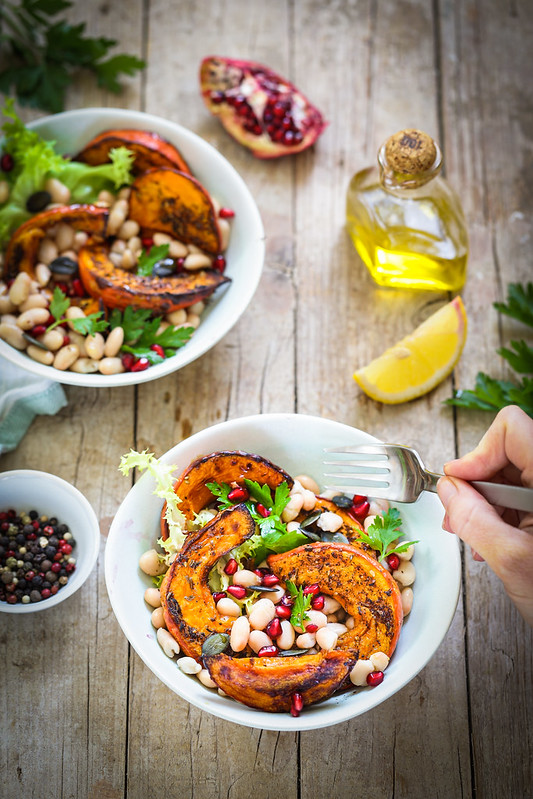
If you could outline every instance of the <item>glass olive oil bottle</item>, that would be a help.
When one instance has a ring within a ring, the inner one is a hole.
[[[385,286],[444,291],[458,291],[465,283],[468,248],[468,237],[460,200],[445,179],[439,175],[442,165],[442,153],[432,138],[419,130],[403,130],[388,139],[378,152],[378,165],[359,171],[351,180],[347,194],[347,227],[357,251],[377,283]]]

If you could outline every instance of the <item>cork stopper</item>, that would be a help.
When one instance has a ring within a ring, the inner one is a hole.
[[[396,172],[413,175],[425,172],[432,167],[437,156],[437,148],[432,138],[424,132],[414,129],[407,129],[398,132],[388,139],[385,146],[385,154],[388,166]]]

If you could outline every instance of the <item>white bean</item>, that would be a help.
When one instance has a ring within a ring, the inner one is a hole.
[[[117,195],[119,200],[120,199],[129,200],[129,199],[131,195],[131,187],[129,186],[125,186],[120,189],[120,190]]]
[[[29,297],[32,283],[30,275],[25,272],[20,272],[15,278],[9,290],[9,300],[13,305],[18,306],[24,302]]]
[[[144,599],[151,607],[156,608],[161,606],[161,599],[160,590],[155,587],[150,587],[145,590]]]
[[[99,361],[86,357],[80,357],[69,367],[70,371],[81,374],[94,374],[99,371]]]
[[[52,239],[45,237],[40,244],[37,256],[38,261],[48,265],[56,258],[58,257],[58,247]]]
[[[242,652],[246,647],[250,634],[250,624],[247,616],[243,615],[235,619],[231,628],[230,641],[231,648],[236,652]]]
[[[167,657],[171,658],[175,655],[180,654],[180,647],[178,643],[168,631],[165,628],[161,627],[157,629],[156,638]]]
[[[172,325],[180,325],[185,323],[187,318],[187,313],[184,308],[180,308],[167,314],[165,318]]]
[[[253,605],[249,617],[250,624],[253,629],[264,630],[270,621],[275,617],[276,613],[274,602],[267,598],[261,598]]]
[[[127,219],[121,226],[118,232],[119,238],[126,241],[135,236],[139,233],[140,227],[138,222],[131,219]]]
[[[272,592],[269,592],[269,598],[274,604],[278,604],[281,600],[285,593],[285,589],[281,586],[278,587],[274,586],[276,590]]]
[[[241,609],[238,604],[228,597],[224,597],[218,601],[216,606],[219,614],[226,616],[235,617],[239,617],[241,614]]]
[[[235,572],[233,576],[233,584],[245,587],[258,584],[259,580],[258,576],[253,572],[249,570],[244,569],[240,569]]]
[[[58,328],[48,331],[41,335],[38,339],[48,350],[54,352],[60,349],[63,344],[64,338],[63,334]]]
[[[327,615],[334,613],[341,608],[340,604],[337,600],[332,597],[325,595],[324,598],[324,603],[323,612]]]
[[[101,333],[97,332],[94,335],[88,334],[85,339],[85,347],[88,357],[98,361],[103,357],[105,341]]]
[[[272,641],[268,635],[261,630],[252,630],[248,639],[248,643],[251,648],[256,654],[265,646],[272,646]]]
[[[217,686],[210,676],[208,669],[202,668],[197,674],[198,678],[203,685],[208,688],[217,688]]]
[[[152,577],[159,576],[165,573],[168,567],[165,563],[161,561],[156,550],[155,549],[151,549],[144,552],[139,559],[139,567],[144,573]]]
[[[298,648],[307,649],[315,645],[316,641],[316,637],[315,633],[305,633],[300,635],[296,639],[296,645]]]
[[[107,357],[113,357],[117,355],[124,341],[124,330],[121,326],[117,326],[110,331],[104,346],[104,355]]]
[[[165,627],[164,612],[162,606],[154,610],[151,615],[151,622],[153,626],[157,629]]]
[[[375,523],[376,517],[377,519],[376,515],[370,515],[365,518],[363,523],[365,531],[367,531],[371,525]]]
[[[374,666],[371,660],[360,659],[356,662],[351,671],[349,676],[352,683],[357,686],[363,686],[367,685],[367,676],[375,670]]]
[[[317,500],[315,494],[310,490],[304,488],[303,495],[303,510],[308,511],[315,510]]]
[[[107,235],[115,235],[127,218],[128,208],[128,202],[123,199],[116,201],[110,210],[107,225]]]
[[[334,649],[337,643],[338,637],[337,633],[334,630],[330,629],[330,625],[329,625],[320,629],[316,632],[316,642],[320,648],[329,651]]]
[[[295,631],[292,625],[289,620],[283,619],[281,622],[281,626],[282,632],[278,637],[276,641],[278,647],[283,650],[290,649],[293,647],[295,639]]]
[[[0,295],[0,314],[2,315],[9,314],[14,311],[17,307],[10,299],[8,294],[3,294],[5,295]]]
[[[397,570],[393,571],[392,575],[394,579],[404,587],[412,585],[414,583],[416,575],[416,570],[411,561],[402,561]]]
[[[168,234],[161,232],[155,232],[153,235],[153,242],[155,246],[161,246],[165,244],[170,244],[172,237]]]
[[[196,314],[190,313],[187,314],[186,322],[185,324],[196,329],[199,327],[201,321],[200,317]]]
[[[81,357],[85,357],[87,354],[85,348],[85,337],[76,331],[74,329],[73,331],[69,331],[68,336],[70,343],[75,344],[78,348]]]
[[[39,347],[30,344],[27,348],[26,352],[32,359],[36,361],[45,365],[52,365],[54,360],[54,354],[48,350],[44,350]]]
[[[24,338],[22,330],[16,325],[9,324],[3,321],[0,325],[0,338],[7,342],[8,344],[21,351],[26,349],[27,343]],[[39,349],[36,346],[35,349]]]
[[[343,624],[336,622],[326,624],[329,629],[336,633],[336,635],[340,637],[341,635],[345,634],[348,630],[347,626]]]
[[[348,615],[345,620],[345,624],[348,630],[354,629],[355,624],[355,620],[353,616],[349,615]]]
[[[97,198],[98,202],[110,204],[114,202],[115,198],[113,194],[107,190],[103,190],[99,192],[99,193]]]
[[[181,671],[186,674],[198,674],[202,669],[201,664],[197,662],[194,658],[188,657],[183,657],[177,660],[177,664]]]
[[[121,265],[123,269],[128,270],[132,269],[137,263],[137,259],[133,252],[127,247],[122,254],[122,260]]]
[[[414,554],[415,549],[415,545],[411,544],[408,548],[408,549],[403,552],[398,553],[398,557],[399,557],[401,561],[410,561],[412,558]]]
[[[76,231],[74,235],[74,240],[73,247],[76,252],[83,247],[87,243],[88,239],[88,234],[84,231]]]
[[[285,522],[290,522],[294,520],[298,516],[302,509],[303,503],[303,495],[298,493],[294,493],[290,498],[282,514],[282,520]]]
[[[121,239],[115,239],[111,247],[111,252],[114,253],[118,253],[122,255],[126,248],[126,241]]]
[[[23,330],[30,330],[35,326],[44,324],[48,319],[50,315],[47,308],[38,307],[34,307],[20,314],[17,319],[17,325]]]
[[[78,347],[74,344],[71,343],[60,348],[55,355],[53,364],[56,369],[63,371],[68,369],[78,358],[80,354]]]
[[[59,223],[55,240],[59,251],[63,253],[63,252],[72,248],[74,243],[74,229],[69,225],[65,223]]]
[[[225,251],[227,248],[229,243],[230,235],[231,230],[229,222],[225,219],[220,219],[220,217],[217,221],[221,242],[220,248],[221,252]]]
[[[326,626],[328,622],[327,617],[323,612],[315,610],[309,610],[306,615],[308,616],[308,620],[304,622],[304,628],[306,628],[308,624],[316,625],[319,629]],[[305,630],[300,627],[296,626],[295,627],[296,632],[303,633]]]
[[[404,616],[406,616],[411,612],[413,601],[414,595],[413,591],[409,586],[401,591],[401,599]]]
[[[51,271],[47,265],[43,263],[38,263],[35,268],[35,274],[37,281],[41,287],[45,287],[49,283],[51,276]]]
[[[331,511],[326,511],[321,514],[316,523],[318,527],[324,531],[335,533],[343,526],[343,518],[338,514]]]
[[[301,484],[303,488],[309,490],[315,494],[315,495],[319,494],[320,490],[319,486],[315,480],[311,477],[305,474],[300,474],[295,479]]]
[[[140,236],[131,236],[127,241],[127,247],[134,255],[137,260],[139,254],[142,249],[142,242]]]
[[[56,178],[49,178],[45,184],[45,190],[50,194],[52,202],[64,205],[68,204],[71,196],[71,190]]]
[[[66,310],[65,315],[68,321],[68,325],[70,329],[76,332],[72,320],[77,319],[85,318],[85,314],[79,306],[75,306],[71,305]]]
[[[389,663],[390,659],[387,654],[381,651],[379,651],[370,655],[370,660],[374,666],[374,670],[379,671],[384,671],[387,667]]]
[[[125,371],[124,365],[119,357],[105,357],[99,361],[99,370],[101,374],[110,375],[114,375],[122,373]]]
[[[185,244],[181,242],[176,240],[172,240],[169,244],[169,253],[168,253],[171,258],[185,258],[189,252],[188,248]]]
[[[183,265],[185,269],[191,271],[195,271],[201,269],[210,267],[212,262],[211,258],[205,254],[201,253],[190,253],[185,257]]]
[[[390,504],[387,499],[371,499],[369,502],[369,515],[382,515],[389,510]]]
[[[19,312],[22,313],[33,308],[48,308],[48,298],[43,294],[35,293],[29,295],[27,299],[19,306]]]
[[[205,309],[205,304],[203,301],[199,301],[188,307],[188,312],[194,313],[198,315],[201,315]]]

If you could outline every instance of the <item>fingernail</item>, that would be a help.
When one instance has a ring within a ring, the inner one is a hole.
[[[438,494],[444,507],[447,508],[448,505],[452,498],[457,492],[456,486],[453,481],[448,478],[444,477],[439,480],[437,484]]]

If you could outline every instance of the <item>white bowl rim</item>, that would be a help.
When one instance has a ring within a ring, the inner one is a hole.
[[[73,575],[65,586],[53,596],[40,602],[26,604],[18,603],[12,606],[6,602],[0,602],[0,612],[22,614],[46,610],[52,608],[71,596],[82,586],[92,571],[97,561],[100,547],[100,527],[95,511],[83,493],[69,482],[51,473],[38,470],[22,469],[0,472],[0,484],[13,479],[22,480],[30,478],[39,479],[45,478],[54,486],[59,487],[67,493],[71,494],[85,514],[89,524],[96,534],[91,536],[90,540],[84,543],[84,555],[82,565],[76,569]]]
[[[261,217],[255,201],[243,179],[229,161],[212,145],[199,135],[179,124],[153,114],[121,108],[103,107],[80,108],[42,117],[29,123],[26,127],[37,130],[50,124],[74,122],[93,121],[96,113],[104,121],[114,122],[114,127],[136,127],[157,132],[165,138],[164,130],[172,139],[172,132],[186,142],[206,153],[229,175],[240,193],[246,199],[249,216],[247,223],[253,254],[250,263],[257,261],[259,267],[246,273],[246,282],[233,282],[216,291],[214,297],[214,307],[219,307],[233,287],[231,295],[234,308],[231,319],[211,338],[198,346],[199,333],[194,335],[188,343],[173,356],[141,372],[127,372],[116,375],[82,374],[69,371],[62,372],[39,363],[0,339],[0,356],[29,372],[38,376],[64,384],[88,387],[111,387],[136,385],[166,376],[182,368],[202,356],[220,341],[234,326],[246,309],[256,290],[263,270],[265,251],[265,233]],[[232,270],[229,264],[228,273]]]
[[[121,612],[117,605],[112,588],[112,567],[110,554],[113,546],[120,512],[130,495],[143,480],[146,485],[152,479],[149,474],[144,474],[129,491],[112,522],[106,545],[105,556],[105,576],[108,593],[114,613],[129,642],[148,668],[165,684],[187,702],[219,718],[248,727],[278,731],[303,731],[323,728],[347,721],[372,709],[386,700],[414,679],[431,659],[444,639],[454,617],[461,589],[461,562],[459,541],[454,537],[450,537],[449,544],[452,572],[449,577],[449,593],[446,605],[446,614],[441,620],[438,631],[433,632],[433,639],[422,657],[418,657],[416,668],[403,676],[385,680],[379,687],[380,693],[375,693],[377,689],[366,692],[366,700],[354,711],[346,700],[353,692],[345,693],[314,706],[297,718],[293,718],[288,714],[264,712],[221,697],[204,688],[205,696],[200,692],[192,697],[179,689],[175,681],[168,679],[153,661],[157,659],[146,646],[138,646],[128,634],[129,620]],[[194,446],[198,453],[216,451],[211,448],[204,449],[205,443],[222,428],[229,430],[234,427],[268,423],[291,422],[296,416],[312,422],[318,421],[330,426],[331,431],[343,429],[361,434],[367,442],[379,442],[377,438],[357,428],[332,420],[306,414],[292,413],[270,413],[253,415],[220,422],[202,430],[177,444],[160,457],[165,464],[175,462],[174,453],[184,445],[188,447]],[[312,708],[335,702],[326,719],[321,718],[320,723],[309,713]],[[425,494],[433,502],[439,502],[435,495]]]

